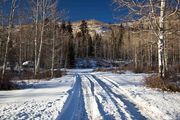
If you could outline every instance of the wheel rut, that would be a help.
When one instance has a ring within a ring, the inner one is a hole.
[[[89,76],[86,76],[89,80],[92,85],[90,86],[95,86],[97,88],[101,88],[98,93],[97,91],[96,93],[97,89],[96,90],[94,94],[95,94],[97,105],[98,103],[99,112],[100,110],[101,114],[105,120],[123,119],[126,119],[127,118],[125,114],[122,111],[119,106],[118,103],[111,94],[106,88],[106,86],[102,86],[92,75],[87,75]],[[104,110],[105,108],[106,107],[107,107],[108,104],[105,106],[102,104],[103,103],[106,102],[110,104],[115,107],[113,107],[114,109],[112,110],[116,110],[114,112],[114,114],[111,114]],[[99,99],[101,95],[102,99],[102,100],[100,99]],[[95,88],[91,89],[94,90],[94,89]],[[101,102],[99,101],[101,100]]]
[[[57,119],[58,120],[88,120],[87,114],[85,108],[84,97],[82,92],[82,88],[81,79],[79,74],[76,74],[75,81],[76,81],[72,90],[70,91],[69,92],[69,96],[66,102],[65,103],[61,113],[60,114]]]
[[[118,95],[113,89],[113,87],[117,87],[115,88],[119,87],[114,83],[108,80],[104,79],[99,79],[97,76],[93,75],[91,76],[95,79],[96,79],[97,82],[104,88],[106,88],[106,91],[114,96],[116,96],[114,97],[118,99],[127,107],[124,107],[125,109],[131,117],[131,119],[136,120],[141,120],[139,119],[144,120],[148,118],[145,117],[140,113],[138,108],[136,108],[136,105],[129,101],[126,97],[126,96],[123,95],[118,93]],[[107,83],[108,82],[110,83]]]

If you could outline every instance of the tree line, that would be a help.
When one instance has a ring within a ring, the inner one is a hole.
[[[1,1],[0,8],[1,23],[0,30],[0,47],[1,45],[0,54],[1,76],[2,80],[8,70],[7,68],[10,67],[10,71],[12,72],[16,69],[21,70],[22,66],[25,61],[29,61],[33,62],[33,71],[35,77],[40,71],[47,70],[51,70],[51,75],[53,78],[54,69],[66,68],[70,68],[74,67],[75,60],[78,58],[101,58],[105,59],[107,58],[111,59],[111,58],[115,59],[116,55],[118,53],[119,49],[118,45],[119,44],[116,40],[120,41],[121,38],[111,40],[111,42],[117,42],[117,43],[112,43],[110,47],[108,39],[104,40],[101,34],[95,33],[94,37],[90,35],[87,22],[84,20],[81,21],[81,25],[79,27],[80,31],[74,35],[71,22],[66,22],[62,19],[65,19],[65,11],[59,11],[57,7],[57,1],[53,0],[32,0],[28,1],[8,0],[5,1]],[[113,31],[112,33],[113,37],[114,35]],[[113,57],[111,54],[113,51]]]
[[[142,22],[142,25],[148,25],[149,29],[148,33],[144,31],[138,34],[144,37],[142,33],[147,34],[146,35],[150,33],[152,38],[146,42],[152,42],[149,44],[144,45],[142,42],[142,38],[140,38],[140,45],[138,46],[143,46],[146,48],[141,48],[140,52],[136,52],[134,54],[134,62],[137,66],[138,62],[137,58],[141,58],[141,62],[146,63],[146,62],[152,64],[153,59],[156,59],[158,68],[159,77],[164,78],[168,76],[168,70],[172,68],[172,64],[175,66],[179,66],[179,35],[179,20],[180,4],[180,0],[146,0],[142,1],[130,0],[113,0],[115,4],[117,11],[125,10],[129,11],[123,16],[121,16],[124,20],[139,21],[143,20],[143,18],[145,22]],[[172,45],[177,47],[178,48],[173,48],[169,47]],[[138,47],[136,47],[133,51],[137,51]],[[144,51],[150,51],[146,54],[143,54],[147,52]],[[174,45],[178,43],[178,46]],[[149,58],[146,57],[148,54]],[[138,54],[140,53],[140,57]],[[152,44],[152,49],[151,47]]]
[[[153,1],[141,3],[142,2],[133,3],[129,1],[127,5],[125,0],[115,0],[118,6],[129,8],[133,13],[141,16],[133,15],[134,21],[126,22],[118,25],[108,24],[108,32],[100,34],[96,33],[92,36],[89,30],[87,21],[82,20],[79,27],[80,31],[76,33],[73,32],[73,27],[71,22],[65,22],[65,11],[57,9],[57,0],[31,0],[27,1],[11,0],[6,0],[4,1],[0,1],[0,56],[1,76],[2,79],[7,70],[7,66],[9,66],[13,72],[17,64],[19,71],[22,67],[23,62],[28,61],[32,61],[34,65],[33,72],[35,76],[42,71],[47,70],[51,71],[51,78],[54,74],[54,69],[67,68],[75,67],[74,63],[77,58],[82,58],[105,59],[111,61],[129,61],[134,68],[138,69],[155,69],[159,68],[159,72],[161,76],[164,76],[165,72],[172,68],[177,72],[179,72],[180,51],[179,30],[179,14],[174,14],[179,12],[179,5],[177,10],[172,9],[168,9],[166,15],[160,16],[159,11],[164,9],[164,1],[160,2]],[[160,27],[158,16],[166,18]],[[169,3],[167,4],[171,7],[177,4]],[[147,11],[141,11],[145,8],[143,6],[148,7]],[[160,35],[163,36],[163,40],[160,39]],[[136,17],[141,17],[142,18],[137,20]],[[139,9],[132,10],[139,7]],[[159,6],[162,6],[161,10]]]

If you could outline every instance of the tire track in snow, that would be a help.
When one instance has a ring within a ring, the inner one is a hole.
[[[85,108],[84,97],[82,91],[82,87],[80,75],[76,74],[75,80],[76,78],[76,83],[74,85],[73,89],[70,91],[69,92],[70,95],[69,96],[63,107],[62,111],[57,118],[57,120],[86,120],[88,119],[87,114]]]
[[[98,109],[98,104],[97,106],[96,100],[94,94],[94,90],[93,90],[94,88],[86,76],[87,75],[81,75],[82,82],[82,86],[84,98],[86,111],[87,111],[89,120],[102,120],[102,117]]]
[[[138,98],[137,97],[138,101],[132,98],[129,92],[124,89],[120,87],[121,85],[117,82],[114,81],[110,78],[106,76],[107,77],[100,75],[98,76],[102,79],[106,79],[105,80],[111,83],[115,86],[116,86],[116,91],[126,98],[128,97],[132,102],[133,100],[133,104],[134,103],[140,108],[141,108],[142,113],[143,111],[147,111],[145,112],[146,116],[150,117],[147,119],[159,119],[157,120],[162,119],[173,119],[171,118],[165,114],[163,113],[157,108],[153,106],[151,106],[143,99],[139,97]],[[158,116],[153,114],[155,113],[154,112],[158,113]],[[139,102],[140,100],[141,102],[141,103]]]
[[[95,91],[95,84],[98,85],[91,80],[93,79],[91,79],[87,76],[85,76],[89,79],[91,86],[91,90],[95,98],[98,108],[98,109],[100,113],[103,118],[103,120],[111,120],[115,119],[113,115],[107,114],[109,113],[104,110],[104,107],[98,98],[97,92],[96,94]],[[105,97],[101,96],[102,97],[105,99]]]
[[[143,120],[148,119],[142,115],[139,111],[139,109],[135,107],[135,104],[134,104],[129,101],[128,100],[124,95],[120,95],[116,93],[112,90],[114,88],[111,88],[111,86],[107,84],[107,83],[102,80],[98,78],[94,75],[91,76],[103,87],[101,88],[105,88],[104,90],[112,96],[114,96],[116,97],[112,99],[115,103],[116,104],[120,103],[121,102],[127,107],[124,107],[125,111],[127,111],[129,114],[131,118],[131,119],[136,120]],[[115,98],[119,99],[120,101],[117,102],[117,100]],[[123,117],[122,119],[126,119],[128,118]]]
[[[130,116],[126,115],[128,114],[124,112],[118,104],[118,100],[117,102],[114,97],[113,97],[109,91],[107,91],[106,87],[105,87],[100,84],[99,83],[92,75],[88,75],[87,77],[91,82],[92,86],[95,86],[95,90],[94,92],[97,104],[98,104],[98,108],[100,112],[103,117],[103,119],[108,120],[120,119],[124,120],[130,118]],[[105,108],[110,106],[113,108],[109,110],[113,110],[111,112],[113,111],[113,114],[106,111]],[[106,102],[108,103],[103,105],[103,103],[106,103]]]

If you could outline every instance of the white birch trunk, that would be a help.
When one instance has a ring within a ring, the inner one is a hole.
[[[45,8],[46,10],[45,6],[46,8],[45,4],[45,0],[43,0],[41,4],[42,4],[42,23],[41,27],[40,40],[40,46],[38,52],[37,60],[37,64],[35,66],[36,76],[39,71],[40,60],[42,51],[43,39],[44,34],[45,22]]]
[[[53,35],[52,48],[52,59],[51,72],[51,78],[55,77],[54,76],[54,66],[55,52],[55,38],[56,32],[55,27],[55,23],[54,21],[53,31]]]
[[[3,80],[5,73],[5,72],[7,65],[7,58],[9,47],[8,49],[9,45],[10,39],[12,27],[13,26],[13,22],[14,14],[16,6],[16,0],[12,0],[11,8],[9,16],[9,22],[8,29],[8,33],[6,45],[4,59],[3,65],[2,76],[1,76]]]
[[[44,29],[44,20],[43,20],[41,32],[40,37],[40,46],[38,52],[37,61],[37,65],[36,63],[35,70],[37,74],[39,71],[40,60],[41,56],[42,48],[43,41]]]
[[[21,28],[20,35],[20,42],[19,40],[20,44],[18,45],[20,45],[19,52],[19,72],[21,72],[22,66],[22,25],[20,21],[20,30]]]
[[[135,46],[134,53],[134,58],[135,68],[136,70],[138,66],[137,57],[137,49],[136,51],[137,48]]]
[[[166,2],[165,0],[161,0],[160,16],[159,21],[159,28],[160,26],[159,30],[160,28],[159,33],[158,48],[158,58],[159,72],[159,76],[161,77],[165,77],[165,55],[164,57],[165,53],[164,54],[165,50],[165,47],[164,42],[165,44],[164,40],[165,42],[164,37],[164,24],[165,8]]]
[[[35,33],[34,46],[34,56],[35,54],[34,59],[34,75],[37,76],[37,71],[38,73],[37,68],[37,46],[38,32],[38,24],[39,18],[38,20],[39,14],[38,16],[39,12],[39,0],[37,0],[36,3],[37,4],[36,7],[36,11],[35,15],[36,13],[35,24]]]

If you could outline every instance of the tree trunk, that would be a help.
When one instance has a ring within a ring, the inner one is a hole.
[[[137,54],[137,48],[135,46],[134,53],[134,59],[135,69],[139,68],[138,67]]]
[[[165,77],[165,70],[166,72],[165,67],[165,55],[164,57],[165,53],[165,47],[164,42],[165,44],[164,35],[164,24],[165,8],[165,4],[166,4],[165,0],[161,0],[160,16],[159,21],[159,28],[160,26],[159,30],[159,34],[158,47],[158,60],[159,72],[159,76],[163,78]]]
[[[37,60],[37,64],[35,66],[36,76],[39,71],[40,62],[42,50],[43,40],[44,33],[45,23],[45,15],[46,9],[45,11],[46,7],[45,9],[46,5],[45,7],[45,1],[43,0],[42,3],[42,21],[43,19],[42,23],[40,37],[40,46],[38,52]]]
[[[34,76],[37,76],[37,71],[38,73],[37,69],[36,64],[37,66],[37,46],[38,32],[38,20],[39,14],[38,16],[39,12],[39,0],[37,0],[36,4],[37,3],[36,7],[36,11],[35,15],[36,13],[35,26],[35,33],[34,46],[34,56],[35,54],[34,59]]]
[[[19,41],[20,39],[19,43],[20,41],[19,46],[19,72],[21,72],[22,64],[22,25],[20,21],[20,29],[21,29],[20,34],[20,38]]]
[[[41,32],[40,41],[40,47],[38,51],[37,62],[35,69],[36,73],[36,76],[39,71],[40,60],[42,51],[43,40],[44,32],[44,20],[43,20]]]
[[[12,0],[11,8],[9,16],[9,22],[8,29],[8,33],[6,45],[4,57],[3,68],[2,72],[2,76],[1,76],[3,80],[4,77],[7,64],[7,58],[9,47],[8,49],[10,40],[12,25],[13,27],[13,19],[16,6],[16,0]]]
[[[53,32],[53,36],[52,47],[52,59],[51,72],[51,78],[55,77],[54,76],[54,65],[55,51],[55,24],[54,22],[54,27],[52,28],[54,28]]]

